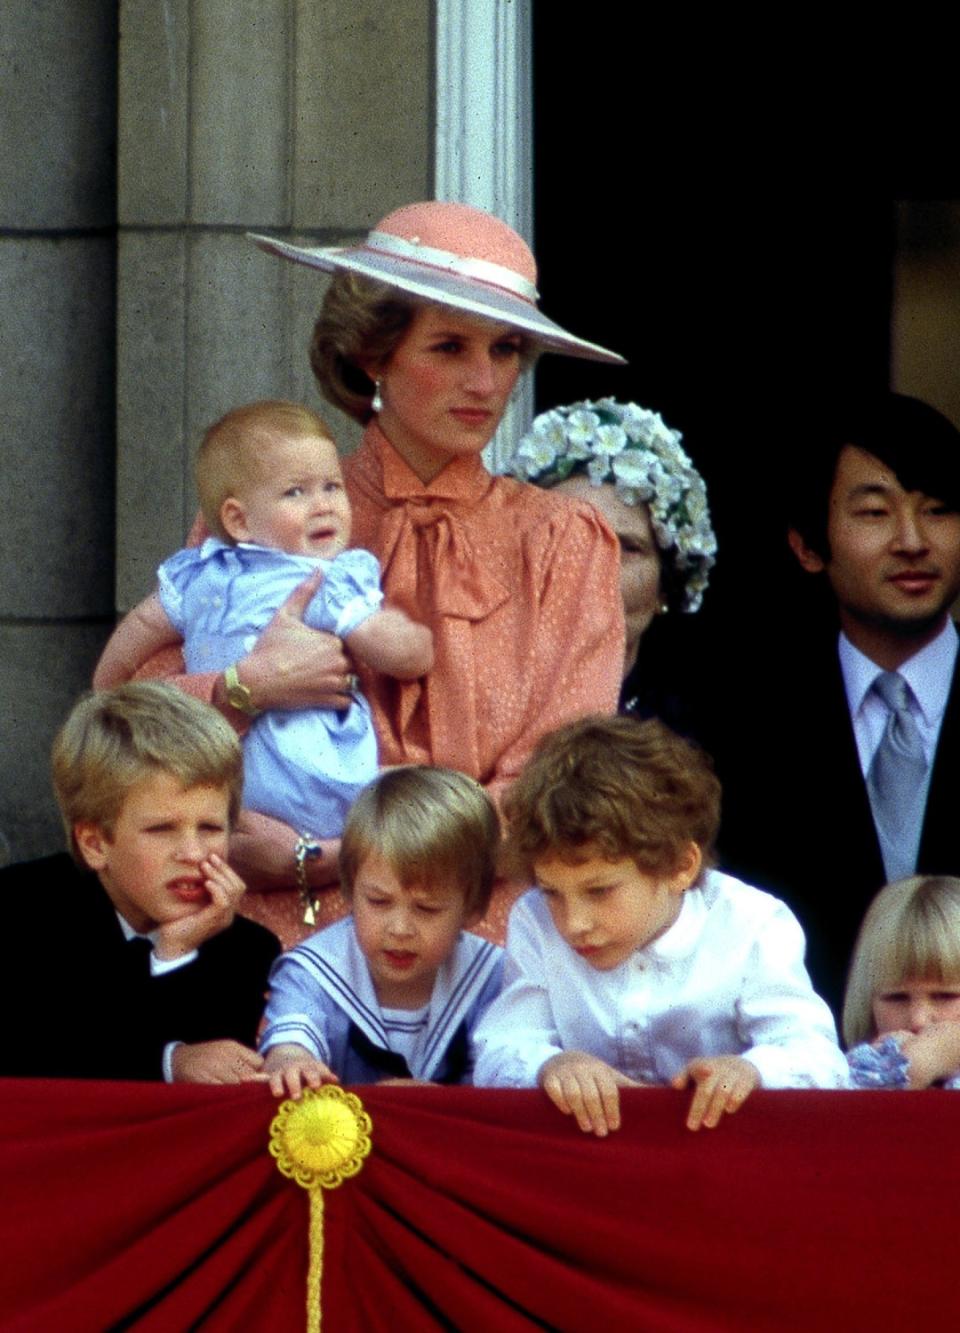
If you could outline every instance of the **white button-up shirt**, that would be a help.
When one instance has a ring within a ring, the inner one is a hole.
[[[474,1033],[477,1086],[535,1087],[542,1064],[564,1050],[590,1052],[628,1076],[644,1083],[666,1084],[696,1056],[739,1054],[756,1066],[764,1087],[847,1087],[847,1065],[837,1043],[834,1023],[826,1003],[814,993],[804,965],[805,942],[801,926],[784,903],[721,872],[707,871],[698,886],[686,891],[679,917],[664,934],[609,971],[595,969],[566,944],[555,927],[542,894],[535,890],[521,897],[510,917],[503,990]]]

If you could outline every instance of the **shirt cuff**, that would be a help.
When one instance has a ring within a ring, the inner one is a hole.
[[[846,1058],[836,1045],[825,1039],[785,1045],[758,1045],[743,1052],[742,1057],[754,1065],[760,1076],[761,1086],[765,1088],[810,1088],[839,1089],[851,1087]]]
[[[261,1034],[258,1044],[259,1054],[266,1054],[274,1045],[293,1044],[302,1047],[316,1059],[329,1065],[331,1061],[330,1053],[316,1029],[305,1015],[289,1015],[269,1023]]]
[[[164,975],[179,969],[195,961],[198,956],[198,950],[194,949],[188,953],[172,959],[162,959],[158,957],[155,951],[151,951],[150,958],[150,964],[151,976],[155,977]]]
[[[166,1044],[163,1051],[162,1064],[163,1080],[167,1083],[173,1083],[174,1079],[172,1059],[174,1051],[185,1043],[178,1041],[173,1041]]]
[[[548,1060],[562,1053],[561,1048],[545,1044],[538,1044],[534,1046],[492,1047],[485,1048],[481,1045],[476,1057],[474,1072],[474,1086],[512,1088],[533,1088],[538,1086],[540,1071]]]
[[[853,1084],[857,1089],[894,1088],[906,1089],[909,1084],[909,1062],[895,1038],[889,1034],[876,1044],[864,1043],[857,1045],[848,1052],[847,1059]]]
[[[379,609],[383,601],[383,593],[379,589],[368,591],[351,599],[342,610],[337,619],[334,632],[338,637],[343,638],[356,629],[367,619]]]

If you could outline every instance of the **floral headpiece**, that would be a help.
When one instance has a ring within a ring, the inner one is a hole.
[[[682,434],[668,427],[659,414],[632,403],[622,404],[610,397],[593,402],[586,400],[539,414],[521,440],[506,470],[510,475],[548,489],[576,474],[585,474],[594,486],[613,482],[618,498],[628,506],[647,504],[658,549],[669,559],[682,591],[681,609],[691,613],[698,610],[715,560],[716,540],[711,524],[704,481],[681,446]]]

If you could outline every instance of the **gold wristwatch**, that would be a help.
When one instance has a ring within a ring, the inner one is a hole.
[[[227,698],[231,707],[251,718],[258,716],[260,710],[254,705],[251,690],[239,680],[236,664],[230,664],[224,671],[223,675]]]

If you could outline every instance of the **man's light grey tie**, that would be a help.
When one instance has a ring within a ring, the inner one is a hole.
[[[916,720],[910,708],[911,691],[903,677],[897,672],[883,672],[871,687],[883,701],[888,711],[886,727],[867,774],[867,788],[888,882],[911,875],[915,872],[928,784],[928,766]]]

